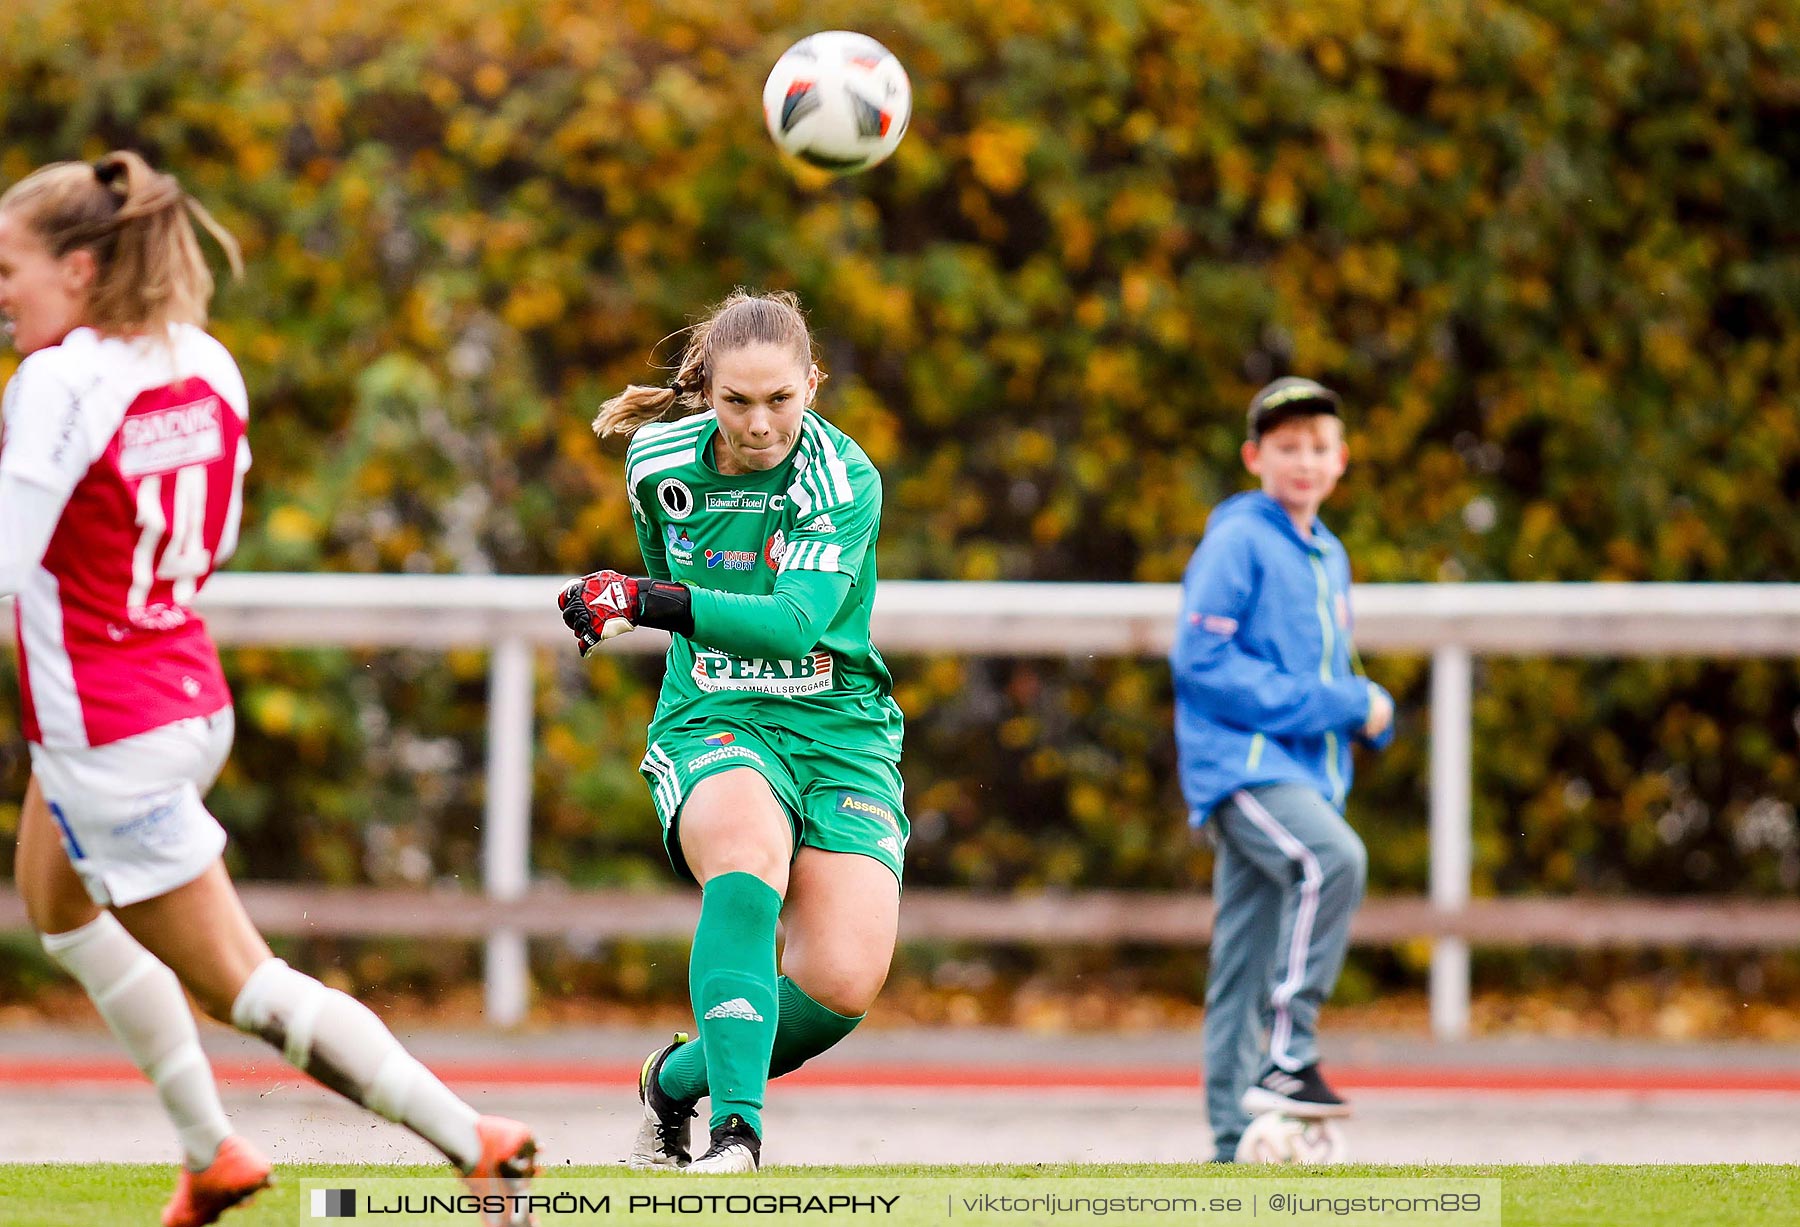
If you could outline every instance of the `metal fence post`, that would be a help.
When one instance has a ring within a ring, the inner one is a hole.
[[[1468,648],[1450,644],[1434,651],[1431,684],[1430,806],[1430,895],[1434,907],[1441,912],[1460,913],[1470,898],[1472,865],[1471,759],[1472,724],[1472,667]],[[1469,1034],[1470,994],[1469,944],[1463,938],[1441,937],[1434,939],[1430,975],[1430,1010],[1433,1035],[1440,1040],[1463,1039]]]
[[[523,637],[513,636],[497,640],[492,647],[487,738],[487,790],[482,844],[484,892],[496,901],[521,899],[528,886],[534,702],[534,665],[531,647]],[[485,1008],[491,1024],[512,1027],[525,1019],[530,994],[526,941],[522,932],[500,927],[488,936],[485,947]]]

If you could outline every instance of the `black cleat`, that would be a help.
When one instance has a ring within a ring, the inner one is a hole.
[[[1292,1073],[1271,1063],[1243,1096],[1241,1102],[1244,1110],[1253,1116],[1268,1112],[1277,1112],[1300,1119],[1344,1118],[1351,1114],[1351,1106],[1333,1091],[1324,1080],[1316,1063]]]
[[[739,1115],[733,1114],[712,1130],[709,1150],[686,1168],[689,1173],[755,1173],[759,1170],[761,1141],[756,1132]]]
[[[685,1033],[676,1033],[671,1043],[647,1057],[640,1073],[640,1099],[644,1106],[644,1116],[627,1163],[632,1170],[687,1168],[691,1158],[691,1121],[696,1115],[696,1100],[677,1100],[661,1089],[658,1079],[659,1071],[669,1055],[690,1039]]]

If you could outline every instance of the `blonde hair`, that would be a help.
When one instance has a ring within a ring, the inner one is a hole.
[[[810,366],[816,362],[810,331],[797,296],[785,290],[758,295],[739,288],[709,312],[706,318],[686,330],[689,335],[667,386],[630,385],[603,404],[592,425],[598,437],[629,436],[645,424],[670,416],[672,410],[679,409],[678,417],[705,410],[716,356],[759,343],[790,347],[798,359]]]
[[[241,252],[235,240],[171,175],[157,172],[136,152],[115,150],[93,163],[65,162],[43,166],[0,195],[0,211],[16,211],[56,258],[82,248],[91,251],[98,267],[86,303],[85,321],[105,335],[163,331],[173,323],[205,324],[214,281],[198,243],[193,223],[197,221],[223,248],[234,276],[242,276]]]

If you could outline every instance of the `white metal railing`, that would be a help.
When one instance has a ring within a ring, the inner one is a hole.
[[[1427,652],[1432,655],[1430,776],[1431,900],[1436,909],[1455,914],[1470,900],[1472,656],[1483,654],[1636,656],[1655,655],[1800,655],[1800,585],[1523,584],[1359,585],[1353,593],[1358,647],[1374,652]],[[555,611],[554,596],[563,581],[549,577],[272,574],[233,573],[214,577],[199,603],[220,642],[295,646],[329,644],[393,647],[487,646],[491,651],[487,802],[483,838],[485,892],[497,900],[517,899],[528,885],[534,647],[573,643]],[[1175,585],[888,582],[880,586],[872,630],[883,651],[1008,656],[1158,656],[1172,643],[1180,592]],[[1469,949],[1461,937],[1435,938],[1431,974],[1433,1032],[1443,1038],[1468,1033]],[[527,999],[524,935],[501,929],[487,943],[487,1005],[492,1020],[507,1026],[522,1020]],[[656,652],[667,644],[664,634],[642,631],[610,642],[607,651]]]

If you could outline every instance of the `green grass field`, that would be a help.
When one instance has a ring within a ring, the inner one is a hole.
[[[1505,1227],[1605,1227],[1751,1225],[1761,1227],[1800,1224],[1800,1166],[1530,1166],[1384,1167],[1352,1165],[1327,1169],[1232,1168],[1231,1179],[1457,1177],[1501,1180]],[[173,1176],[167,1167],[134,1164],[50,1165],[0,1165],[0,1227],[108,1227],[155,1223]],[[933,1178],[1028,1177],[1049,1182],[1059,1178],[1221,1178],[1221,1169],[1204,1165],[1048,1165],[1030,1168],[995,1166],[909,1166],[765,1169],[768,1178]],[[277,1169],[278,1186],[225,1217],[225,1227],[292,1227],[303,1220],[301,1183],[306,1180],[377,1179],[440,1176],[443,1169],[360,1165],[290,1165]],[[559,1177],[648,1180],[696,1187],[675,1176],[632,1177],[616,1167],[567,1167],[545,1174]],[[1058,1224],[1108,1220],[1063,1215]]]

